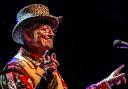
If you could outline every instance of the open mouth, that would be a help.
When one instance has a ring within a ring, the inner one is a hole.
[[[53,39],[53,35],[41,35],[42,38],[47,39]]]

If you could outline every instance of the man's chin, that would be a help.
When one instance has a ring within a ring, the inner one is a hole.
[[[51,46],[47,46],[46,49],[47,50],[51,50],[53,47],[53,45],[49,45]]]

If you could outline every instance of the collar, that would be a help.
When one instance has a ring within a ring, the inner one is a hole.
[[[31,52],[30,52],[25,49],[21,47],[18,53],[19,54],[25,58],[26,59],[32,62],[36,67],[41,66],[39,67],[43,67],[44,63],[44,59],[42,55],[42,57],[39,57],[35,54]]]

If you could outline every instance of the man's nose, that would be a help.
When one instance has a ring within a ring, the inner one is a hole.
[[[49,26],[44,26],[44,28],[47,34],[50,35],[54,36],[55,35],[54,30],[54,29]]]
[[[50,30],[50,33],[49,31],[50,35],[54,36],[55,35],[53,31],[54,30]]]

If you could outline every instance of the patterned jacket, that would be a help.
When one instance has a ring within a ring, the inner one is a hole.
[[[34,59],[35,58],[30,57],[30,55],[25,49],[21,48],[19,52],[13,57],[11,61],[7,63],[2,72],[2,74],[0,74],[0,84],[2,88],[3,89],[67,89],[67,85],[65,83],[63,79],[60,75],[59,72],[56,72],[54,76],[48,75],[45,73],[44,69],[36,66],[36,65],[34,64],[39,62]],[[21,63],[25,63],[25,65],[21,65]]]

